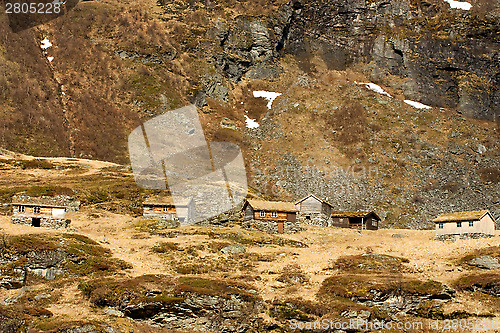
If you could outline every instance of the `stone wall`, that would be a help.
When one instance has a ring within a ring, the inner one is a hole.
[[[242,227],[247,228],[254,228],[264,232],[273,233],[278,233],[278,226],[277,221],[261,220],[257,220],[253,219],[251,220],[245,221],[242,223]],[[295,222],[291,222],[285,221],[283,225],[283,233],[293,233],[298,232],[303,230],[299,223]]]
[[[493,235],[481,233],[467,233],[465,234],[453,234],[437,235],[434,240],[449,241],[454,241],[458,239],[471,239],[486,238],[490,238],[495,236]]]
[[[298,222],[307,224],[312,225],[324,227],[330,226],[334,225],[332,219],[328,216],[324,214],[320,213],[308,213],[306,214],[299,214],[297,218]],[[310,219],[306,218],[310,216]]]
[[[44,217],[40,217],[40,227],[56,229],[67,228],[72,220],[66,219],[57,219]],[[32,225],[32,217],[13,216],[11,219],[11,223],[15,224]]]

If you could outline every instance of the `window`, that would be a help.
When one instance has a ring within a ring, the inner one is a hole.
[[[167,212],[168,211],[168,207],[163,206],[165,207],[163,207],[163,212]]]
[[[23,206],[18,206],[18,212],[22,212],[20,213],[25,212],[25,207]]]
[[[265,212],[264,211],[260,211],[260,217],[264,217],[265,216]]]
[[[373,226],[377,226],[378,224],[377,220],[373,220],[372,223]]]
[[[276,211],[272,212],[271,213],[271,217],[277,217],[278,216]]]
[[[474,222],[473,221],[469,221],[469,227],[473,227],[474,226]]]
[[[308,215],[304,218],[307,220],[311,220],[311,216]]]
[[[458,228],[462,227],[462,222],[457,222],[457,227],[460,227]]]
[[[40,213],[40,207],[34,207],[34,213]]]
[[[444,228],[444,224],[443,223],[439,223],[439,229],[443,229]]]

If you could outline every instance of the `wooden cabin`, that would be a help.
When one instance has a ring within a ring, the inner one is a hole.
[[[293,202],[277,202],[267,201],[248,199],[243,206],[244,216],[244,225],[268,232],[273,233],[287,233],[299,231],[301,229],[297,223],[297,209]]]
[[[146,199],[143,204],[143,218],[154,219],[163,219],[167,220],[178,221],[181,223],[188,223],[193,220],[195,213],[195,204],[193,198],[184,198],[175,202],[171,196],[154,196]]]
[[[436,239],[452,239],[457,237],[462,238],[468,238],[491,237],[495,236],[495,220],[492,215],[488,210],[482,210],[478,211],[474,211],[458,212],[442,214],[433,220],[436,230]]]
[[[64,228],[69,225],[70,221],[65,218],[65,215],[68,210],[68,202],[71,200],[64,196],[44,196],[34,197],[26,195],[15,195],[12,199],[12,213],[11,222],[14,224],[19,224],[30,225],[34,227],[60,228]]]
[[[321,226],[327,226],[331,225],[331,217],[332,205],[326,201],[318,197],[313,194],[310,194],[294,203],[299,213],[299,221],[304,223]]]
[[[340,227],[345,228],[352,228],[362,230],[378,230],[381,219],[375,212],[371,211],[332,211],[331,214],[332,222],[332,226]]]

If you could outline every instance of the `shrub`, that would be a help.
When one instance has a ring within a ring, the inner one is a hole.
[[[22,169],[51,169],[55,168],[55,165],[48,161],[43,159],[33,159],[31,160],[23,160],[19,161],[19,165],[20,165]]]
[[[179,249],[179,247],[177,243],[169,242],[162,242],[152,247],[152,251],[156,253],[168,253],[174,251],[178,251]]]

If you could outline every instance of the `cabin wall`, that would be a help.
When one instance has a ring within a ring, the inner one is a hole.
[[[64,219],[65,215],[65,208],[40,207],[40,213],[35,213],[35,206],[24,206],[24,212],[19,212],[19,207],[22,205],[13,205],[12,216],[23,217],[36,217],[59,218]]]
[[[469,226],[469,221],[461,221],[461,227],[457,227],[457,222],[443,222],[443,229],[439,228],[439,223],[435,223],[436,235],[437,237],[445,235],[457,235],[478,234],[494,236],[495,232],[495,224],[492,218],[488,214],[480,220],[473,221],[473,227]]]
[[[265,215],[264,217],[260,216],[260,212],[262,211],[255,210],[254,212],[253,219],[257,220],[276,221],[287,221],[287,213],[285,212],[277,212],[277,216],[275,217],[274,218],[271,214],[273,213],[270,211],[265,211]]]
[[[304,214],[315,213],[322,213],[322,202],[313,197],[309,197],[298,204],[300,213]]]
[[[249,205],[247,205],[244,212],[244,221],[248,221],[253,219],[254,217],[254,213],[253,208]]]
[[[331,217],[332,222],[332,226],[344,228],[349,228],[349,219],[344,217],[342,218],[337,217],[333,217],[332,219]]]
[[[143,217],[146,218],[161,218],[173,220],[177,217],[176,210],[176,208],[172,206],[167,207],[166,211],[164,211],[162,206],[149,206],[145,205],[143,209]]]

